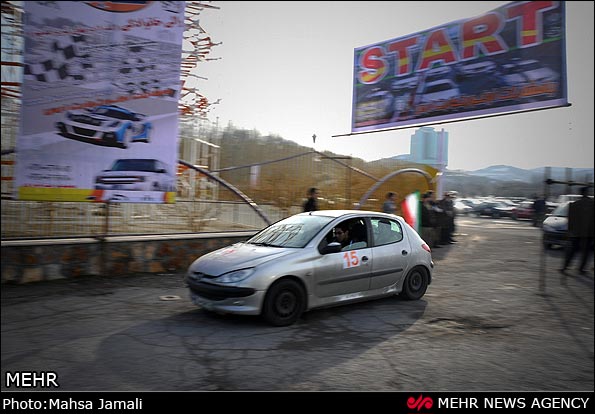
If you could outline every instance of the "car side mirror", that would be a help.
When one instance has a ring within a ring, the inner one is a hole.
[[[324,254],[336,253],[340,252],[342,247],[340,243],[338,242],[331,242],[326,246],[322,249],[321,254],[326,255]]]

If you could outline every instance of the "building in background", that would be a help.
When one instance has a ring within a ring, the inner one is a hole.
[[[430,127],[421,127],[411,136],[410,145],[410,154],[406,154],[395,157],[395,159],[422,164],[428,165],[436,169],[443,174],[448,164],[448,133],[443,129],[437,131]],[[442,179],[438,178],[437,191],[439,198],[443,191],[442,184]]]

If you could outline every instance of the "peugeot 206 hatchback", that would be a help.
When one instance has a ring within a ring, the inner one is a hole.
[[[208,253],[194,261],[188,269],[186,280],[193,303],[207,310],[223,313],[262,315],[271,325],[282,326],[293,324],[303,312],[317,308],[399,294],[410,300],[421,299],[432,279],[433,263],[430,249],[413,228],[399,216],[369,211],[345,210],[325,210],[297,214],[270,225],[246,241]]]

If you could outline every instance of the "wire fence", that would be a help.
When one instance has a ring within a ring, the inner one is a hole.
[[[247,230],[259,230],[268,224],[245,203],[225,201],[179,201],[174,204],[99,203],[57,202],[2,200],[2,240],[17,239],[67,237],[102,237],[120,235],[174,234]],[[272,222],[301,211],[299,205],[284,211],[268,204],[259,206]]]

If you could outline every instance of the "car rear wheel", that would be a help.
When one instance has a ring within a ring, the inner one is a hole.
[[[409,300],[417,300],[421,298],[425,293],[427,289],[428,285],[428,276],[426,270],[422,267],[414,267],[408,274],[404,282],[403,289],[403,293],[405,298]]]
[[[305,292],[301,285],[296,281],[289,279],[284,279],[277,282],[270,287],[265,298],[262,314],[266,321],[275,326],[287,326],[293,324],[301,315],[305,307]]]

